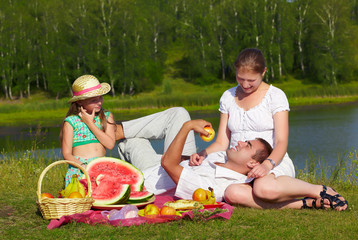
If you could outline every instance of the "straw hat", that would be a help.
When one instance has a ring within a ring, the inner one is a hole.
[[[69,103],[71,103],[79,100],[83,100],[89,98],[103,95],[109,92],[111,89],[110,85],[107,83],[100,83],[96,77],[91,75],[84,75],[82,76],[81,76],[75,80],[72,86],[73,97],[69,100]]]

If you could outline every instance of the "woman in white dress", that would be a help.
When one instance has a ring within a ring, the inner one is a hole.
[[[270,156],[260,165],[253,169],[247,176],[255,178],[254,184],[232,184],[226,189],[225,198],[227,202],[244,206],[258,208],[268,208],[275,207],[280,208],[279,202],[286,202],[282,207],[297,208],[297,203],[304,207],[329,207],[344,211],[348,205],[342,196],[338,195],[332,188],[307,183],[295,178],[295,171],[294,166],[286,151],[287,151],[289,129],[288,118],[289,106],[287,98],[283,91],[263,81],[266,70],[265,60],[261,51],[257,49],[245,49],[240,53],[235,62],[237,86],[224,92],[220,100],[220,122],[216,141],[206,149],[197,154],[191,155],[190,165],[200,165],[207,154],[214,152],[226,150],[228,146],[231,148],[237,145],[237,141],[245,141],[254,139],[258,137],[264,139],[272,145],[273,150]],[[285,201],[301,197],[309,197],[299,203],[294,201],[295,206],[291,206]],[[320,199],[320,204],[316,205],[316,199]]]

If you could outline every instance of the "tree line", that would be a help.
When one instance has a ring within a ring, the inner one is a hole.
[[[249,47],[256,47],[264,52],[268,66],[267,81],[284,81],[286,76],[290,75],[315,83],[333,85],[356,80],[358,69],[357,41],[358,5],[357,0],[175,0],[60,0],[1,0],[0,17],[0,78],[2,89],[0,96],[12,100],[14,96],[29,97],[33,91],[41,90],[56,98],[71,96],[71,83],[81,74],[92,74],[111,84],[113,96],[132,94],[153,89],[156,85],[161,84],[166,74],[182,78],[196,84],[209,84],[224,81],[235,81],[233,63],[240,50]]]

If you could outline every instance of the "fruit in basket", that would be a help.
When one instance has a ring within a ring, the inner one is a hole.
[[[167,206],[163,206],[160,210],[160,215],[176,215],[176,210],[174,208]]]
[[[82,194],[78,192],[73,192],[67,197],[70,198],[83,198]]]
[[[156,205],[152,204],[148,204],[144,209],[144,215],[158,215],[160,214],[160,210]]]
[[[79,182],[78,177],[75,173],[72,177],[71,182],[67,185],[65,189],[59,192],[60,197],[68,198],[72,192],[79,192],[84,198],[85,194],[85,189],[83,185]]]
[[[213,128],[208,126],[203,128],[210,134],[207,136],[203,135],[205,134],[200,134],[200,138],[201,137],[203,141],[208,142],[210,142],[215,136],[215,132]]]
[[[215,204],[215,199],[214,190],[210,187],[209,186],[209,190],[205,190],[201,188],[196,189],[193,193],[192,197],[194,201],[196,201],[200,202],[204,204]]]
[[[131,193],[139,192],[143,192],[144,177],[141,171],[129,163],[119,159],[107,157],[101,157],[90,162],[87,166],[86,170],[90,178],[92,189],[92,196],[95,201],[94,205],[106,205],[123,203],[127,203]],[[147,201],[153,194],[146,192],[141,196],[133,197],[133,200],[138,202]],[[87,180],[82,178],[81,182],[87,185]]]
[[[41,199],[48,198],[54,198],[54,196],[52,194],[48,193],[42,193],[41,195]]]

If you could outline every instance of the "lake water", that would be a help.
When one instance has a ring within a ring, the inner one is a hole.
[[[353,105],[342,105],[326,106],[303,108],[295,108],[290,111],[290,131],[288,152],[297,169],[302,169],[305,165],[306,160],[313,156],[324,160],[328,165],[333,166],[337,163],[338,157],[342,157],[345,153],[358,149],[358,106]],[[36,149],[43,150],[47,148],[51,150],[54,149],[53,154],[60,156],[60,147],[58,135],[60,130],[60,125],[49,127],[30,126],[24,127],[0,127],[0,158],[4,156],[8,150],[12,148],[20,152],[26,150],[32,149],[34,138],[38,141]],[[206,119],[212,123],[216,130],[219,123],[219,111],[209,112],[210,113],[191,112],[192,119],[201,118]],[[196,141],[199,151],[211,144],[204,142],[196,135]],[[153,141],[152,143],[155,149],[160,153],[163,149],[161,141]],[[112,151],[108,152],[108,156],[118,157],[116,146]],[[120,118],[125,120],[125,115]],[[114,116],[118,119],[120,117]]]

